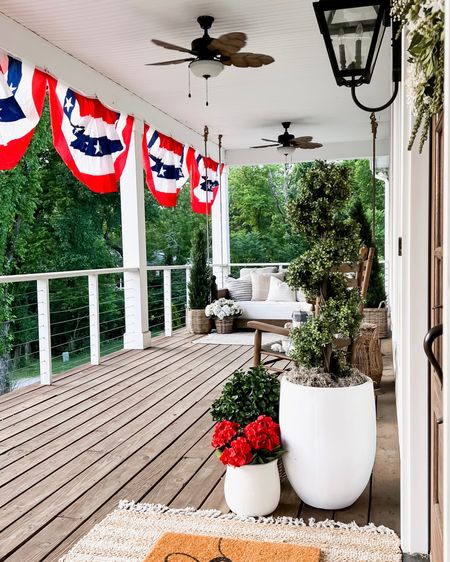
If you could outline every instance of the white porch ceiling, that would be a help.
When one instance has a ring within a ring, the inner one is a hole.
[[[281,133],[281,121],[292,121],[291,132],[297,135],[311,135],[325,147],[315,151],[296,151],[296,158],[365,156],[370,154],[370,137],[369,114],[358,109],[352,101],[349,89],[336,86],[317,25],[310,0],[151,0],[79,0],[75,2],[67,0],[0,0],[0,12],[134,93],[191,129],[201,132],[204,124],[208,124],[212,138],[222,132],[228,161],[236,163],[270,161],[280,161],[279,153],[271,149],[249,151],[248,147],[260,143],[260,137],[275,138]],[[244,31],[249,37],[246,50],[271,54],[276,63],[259,69],[226,68],[220,76],[210,81],[210,107],[204,105],[204,81],[192,76],[192,99],[187,99],[188,71],[185,64],[165,67],[144,67],[145,63],[184,57],[183,54],[158,48],[149,41],[155,37],[189,48],[191,40],[202,35],[195,18],[205,13],[217,18],[210,33],[215,36],[232,31]],[[360,89],[359,95],[368,105],[379,105],[389,98],[391,85],[389,38],[385,37],[372,84]],[[389,154],[390,112],[379,113],[379,154]],[[134,108],[123,107],[125,111],[132,113]]]

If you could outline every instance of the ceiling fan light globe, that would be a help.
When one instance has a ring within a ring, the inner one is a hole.
[[[278,148],[277,146],[277,151],[281,154],[285,156],[289,156],[293,154],[296,149],[294,146],[279,146]]]
[[[221,73],[225,66],[219,61],[215,60],[195,60],[188,65],[191,71],[196,77],[203,78],[212,78],[217,77]]]

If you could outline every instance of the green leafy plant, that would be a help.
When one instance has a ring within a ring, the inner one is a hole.
[[[444,0],[394,0],[392,10],[393,18],[400,22],[401,28],[407,31],[409,40],[408,50],[410,67],[407,79],[407,86],[410,100],[415,116],[415,121],[408,145],[409,151],[413,145],[420,128],[422,128],[419,150],[421,152],[428,135],[433,114],[439,113],[443,108],[444,78],[444,63],[445,59],[444,44]]]
[[[280,389],[279,379],[261,366],[249,368],[248,372],[241,370],[236,370],[225,385],[219,398],[212,403],[211,412],[213,420],[217,422],[224,420],[237,423],[244,426],[255,420],[261,415],[269,416],[278,423],[278,416]]]
[[[204,309],[210,303],[211,287],[211,277],[212,273],[210,267],[207,263],[207,245],[206,234],[203,228],[198,228],[194,233],[192,238],[191,255],[191,275],[188,287],[189,299],[189,307],[195,310]]]
[[[361,318],[359,311],[360,299],[359,291],[348,289],[344,274],[338,270],[343,262],[353,262],[358,259],[359,239],[359,229],[354,220],[345,216],[345,209],[351,194],[350,171],[348,167],[317,160],[304,176],[297,197],[288,204],[288,212],[293,228],[308,239],[309,249],[291,263],[288,270],[287,281],[292,288],[302,288],[310,298],[318,301],[320,313],[292,332],[293,349],[290,355],[298,366],[310,369],[321,369],[337,378],[347,376],[350,372],[342,352],[335,348],[334,343],[337,335],[347,338],[354,338],[358,330]]]

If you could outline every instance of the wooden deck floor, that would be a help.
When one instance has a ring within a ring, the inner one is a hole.
[[[203,345],[194,343],[195,337],[179,331],[173,338],[156,338],[151,349],[143,351],[123,351],[107,357],[99,367],[81,367],[57,378],[51,388],[33,385],[0,398],[0,560],[18,561],[55,561],[122,499],[166,504],[177,507],[216,508],[226,511],[223,495],[223,467],[213,454],[210,445],[211,420],[207,410],[226,379],[236,368],[251,364],[252,348],[247,346]],[[279,515],[337,519],[346,522],[383,524],[399,530],[399,467],[393,381],[389,352],[386,346],[386,374],[382,394],[378,399],[378,454],[371,484],[353,507],[336,513],[317,510],[301,503],[287,483],[283,483],[282,501],[277,511]]]

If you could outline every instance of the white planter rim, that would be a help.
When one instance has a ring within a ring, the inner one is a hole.
[[[363,388],[366,384],[371,383],[373,386],[373,380],[368,376],[361,373],[367,381],[361,384],[339,387],[321,387],[306,385],[299,383],[295,383],[287,379],[285,375],[282,377],[284,382],[289,384],[295,387],[299,387],[316,391],[343,391],[351,389]]]

